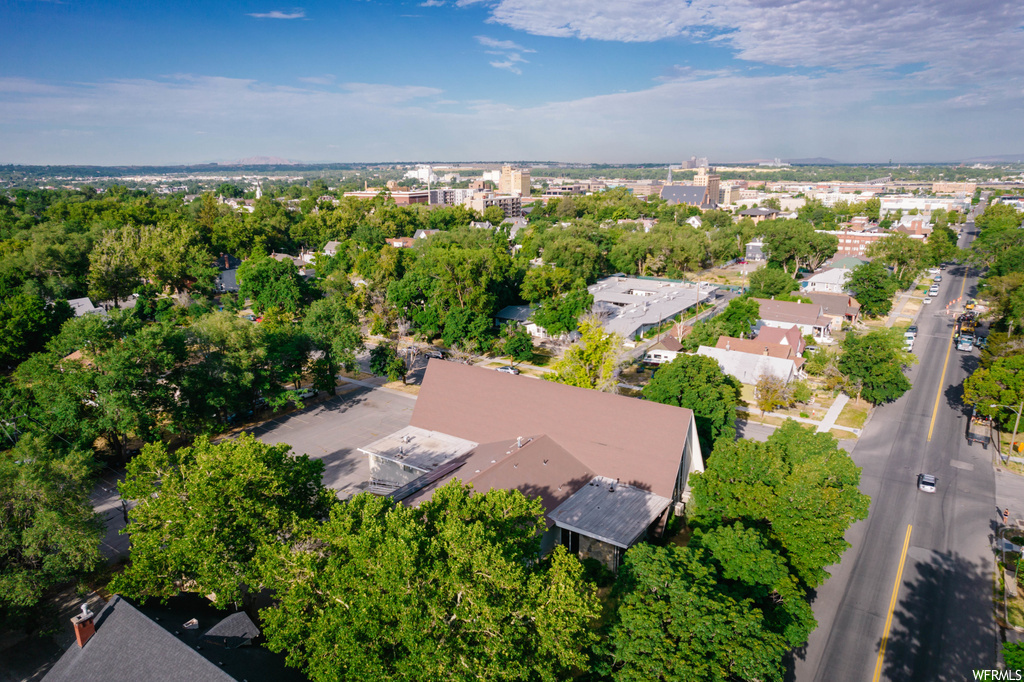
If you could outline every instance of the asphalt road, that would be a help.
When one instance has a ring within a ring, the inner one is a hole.
[[[846,537],[852,545],[815,597],[814,608],[819,625],[805,648],[794,656],[791,678],[798,680],[973,680],[972,670],[995,667],[997,632],[992,612],[993,564],[991,541],[998,525],[992,450],[965,443],[966,410],[961,401],[963,380],[977,365],[977,350],[969,354],[952,349],[953,318],[945,312],[946,303],[975,293],[976,277],[961,266],[945,270],[939,298],[918,316],[919,334],[913,350],[921,362],[907,373],[914,387],[898,401],[875,410],[852,455],[862,470],[861,490],[872,498],[869,518],[851,528]],[[938,491],[932,495],[916,490],[916,476],[921,471],[938,476]],[[961,246],[973,237],[974,223],[967,224]],[[889,633],[883,657],[879,655],[884,634]]]

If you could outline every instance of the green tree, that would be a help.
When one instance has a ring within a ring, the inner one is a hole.
[[[558,336],[572,332],[578,328],[580,317],[589,311],[593,304],[593,296],[589,291],[582,279],[578,279],[567,292],[542,300],[533,314],[532,321],[546,331],[550,336]]]
[[[613,679],[619,682],[643,682],[660,679],[666,682],[695,682],[739,680],[781,681],[783,677],[782,659],[788,647],[782,636],[771,631],[763,613],[749,599],[737,598],[732,591],[720,583],[714,569],[706,564],[701,554],[675,545],[662,547],[640,544],[628,550],[616,586],[621,598],[607,642]]]
[[[11,369],[34,352],[41,351],[49,339],[58,332],[62,323],[74,316],[69,305],[63,300],[48,305],[42,298],[25,293],[18,292],[2,296],[0,300],[0,370]]]
[[[827,578],[826,567],[839,561],[847,546],[845,534],[851,524],[867,516],[869,498],[859,492],[860,470],[829,433],[817,433],[789,419],[764,442],[745,440],[721,442],[705,472],[691,475],[695,514],[691,525],[703,531],[740,521],[747,528],[762,529],[769,545],[785,558],[792,574],[807,588],[815,588]]]
[[[1006,429],[1012,429],[1016,415],[1003,407],[992,407],[992,405],[1008,405],[1017,410],[1024,399],[1024,354],[1017,354],[997,358],[987,367],[978,369],[964,380],[964,402],[975,407],[980,414],[997,419]]]
[[[261,312],[273,308],[277,308],[287,312],[297,312],[309,296],[309,288],[291,259],[277,260],[268,256],[263,255],[253,257],[245,261],[237,270],[240,297],[252,299],[254,309]]]
[[[569,270],[565,268],[549,267],[536,267],[527,271],[524,277],[521,289],[521,295],[524,300],[533,304],[537,304],[544,300],[559,297],[573,289],[576,281]]]
[[[41,600],[49,588],[82,576],[101,564],[100,543],[103,537],[103,526],[89,499],[92,458],[82,449],[57,454],[41,438],[26,433],[11,450],[0,452],[0,623],[17,629],[28,611]]]
[[[364,346],[357,314],[341,296],[335,295],[327,298],[316,300],[306,308],[302,328],[313,349],[322,352],[322,362],[314,367],[314,384],[316,388],[334,394],[336,386],[335,376],[340,366],[351,372],[357,368],[356,352]]]
[[[870,317],[876,317],[889,314],[892,306],[892,298],[898,288],[898,283],[885,266],[880,261],[876,260],[856,267],[850,274],[847,283],[849,289],[861,306],[861,312]]]
[[[345,679],[404,680],[565,679],[587,663],[586,649],[595,639],[589,627],[599,611],[592,587],[583,582],[580,562],[559,547],[545,561],[537,561],[544,513],[538,499],[529,500],[517,491],[497,490],[475,494],[455,481],[436,490],[431,499],[414,508],[365,493],[333,507],[326,524],[309,523],[287,542],[267,547],[263,564],[279,599],[276,606],[261,611],[269,649],[286,653],[288,664],[300,668],[313,681]]]
[[[904,366],[916,363],[916,356],[903,350],[903,340],[899,328],[872,331],[862,335],[849,333],[842,343],[843,353],[839,361],[839,370],[850,380],[861,385],[860,396],[875,405],[895,401],[912,387],[902,371]]]
[[[838,247],[838,240],[835,235],[817,232],[812,224],[803,220],[774,220],[764,223],[764,249],[769,263],[781,268],[788,274],[795,274],[802,266],[812,271],[823,262],[834,255]]]
[[[927,247],[922,240],[914,239],[904,233],[890,235],[876,241],[869,245],[866,254],[868,258],[877,259],[883,264],[892,268],[895,277],[901,286],[909,286],[928,261],[928,254]]]
[[[1024,671],[1024,643],[1018,642],[1004,642],[1002,648],[1003,658],[1008,671]]]
[[[170,451],[164,444],[151,444],[129,463],[125,480],[118,486],[122,497],[135,503],[126,532],[131,534],[131,560],[126,570],[111,583],[112,590],[137,598],[155,597],[168,598],[182,590],[214,595],[214,603],[219,606],[242,601],[265,586],[255,557],[262,547],[279,544],[301,521],[325,517],[334,494],[322,485],[323,462],[291,454],[288,444],[268,445],[245,433],[237,439],[213,444],[203,436],[190,447]]]
[[[615,391],[619,361],[618,356],[622,346],[622,338],[613,333],[605,333],[599,321],[591,318],[580,323],[580,339],[565,352],[562,359],[553,366],[554,372],[543,375],[544,379],[573,386],[611,392]]]
[[[142,247],[137,229],[128,226],[119,230],[107,231],[93,249],[90,255],[89,282],[90,295],[99,301],[110,299],[114,301],[115,307],[140,285],[140,276],[137,257]]]
[[[503,210],[498,206],[488,206],[484,211],[482,216],[485,221],[489,222],[494,226],[498,226],[504,221],[505,215]]]
[[[370,370],[374,375],[387,377],[391,381],[404,380],[406,373],[406,365],[403,359],[399,357],[394,344],[388,343],[381,343],[370,350]]]
[[[760,304],[752,298],[742,297],[731,300],[724,310],[715,318],[721,324],[722,334],[736,338],[743,338],[749,336],[760,315]]]
[[[735,438],[736,407],[740,400],[740,383],[724,373],[713,358],[697,355],[679,354],[670,364],[661,366],[643,391],[643,399],[686,408],[694,412],[702,453],[710,453],[720,439],[731,440]]]
[[[749,296],[769,299],[786,296],[799,287],[798,283],[790,274],[779,268],[767,265],[752,272],[749,278]]]
[[[531,336],[522,325],[515,323],[508,323],[503,330],[503,335],[502,352],[506,355],[510,356],[513,362],[524,362],[533,358],[533,341]]]

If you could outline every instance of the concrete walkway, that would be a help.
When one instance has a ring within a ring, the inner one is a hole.
[[[851,433],[859,437],[861,433],[861,429],[850,427],[841,426],[834,423],[842,409],[842,405],[830,421],[829,416],[831,414],[832,408],[826,414],[821,421],[818,420],[774,412],[766,412],[764,417],[773,417],[781,419],[790,419],[799,423],[816,426],[818,432],[825,432],[834,429]],[[750,408],[743,406],[737,406],[737,411],[750,414],[760,412],[755,408]],[[844,395],[840,395],[844,399],[843,403],[848,402],[848,398]],[[837,397],[837,404],[839,400]]]
[[[831,406],[818,426],[817,432],[827,432],[833,428],[837,428],[835,422],[842,410],[849,401],[848,396],[841,392]]]

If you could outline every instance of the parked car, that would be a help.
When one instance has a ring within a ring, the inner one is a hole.
[[[512,366],[503,366],[497,368],[497,371],[505,373],[517,375],[520,374],[520,370]]]
[[[917,480],[918,489],[924,492],[931,493],[935,493],[936,491],[937,480],[934,475],[919,472]]]
[[[935,267],[933,267],[928,270],[928,273],[932,275],[936,275],[940,272],[939,268]]]
[[[923,299],[922,303],[925,304],[930,304],[932,301],[932,299],[927,297]]]
[[[938,287],[931,287],[933,288],[929,289],[928,296],[931,297],[936,297],[939,295],[939,291]]]
[[[311,398],[317,396],[317,390],[311,387],[306,387],[292,391],[296,398],[301,399]]]
[[[940,282],[942,281],[942,277],[940,274],[936,274],[933,278],[933,281],[936,282]]]
[[[917,325],[911,325],[906,329],[905,335],[909,334],[910,335],[916,338],[917,333],[918,329]]]
[[[446,354],[442,351],[437,349],[433,349],[425,352],[426,357],[434,359],[444,359]]]

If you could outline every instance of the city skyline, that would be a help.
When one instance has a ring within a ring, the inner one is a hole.
[[[265,156],[305,162],[440,159],[556,159],[569,162],[635,163],[705,156],[724,162],[764,158],[829,157],[843,162],[946,161],[1018,152],[1004,143],[1024,109],[1023,8],[1011,2],[954,3],[839,2],[725,3],[718,0],[601,2],[527,0],[305,3],[301,7],[233,1],[200,8],[142,2],[125,8],[111,3],[15,1],[0,9],[0,164],[186,164]]]

